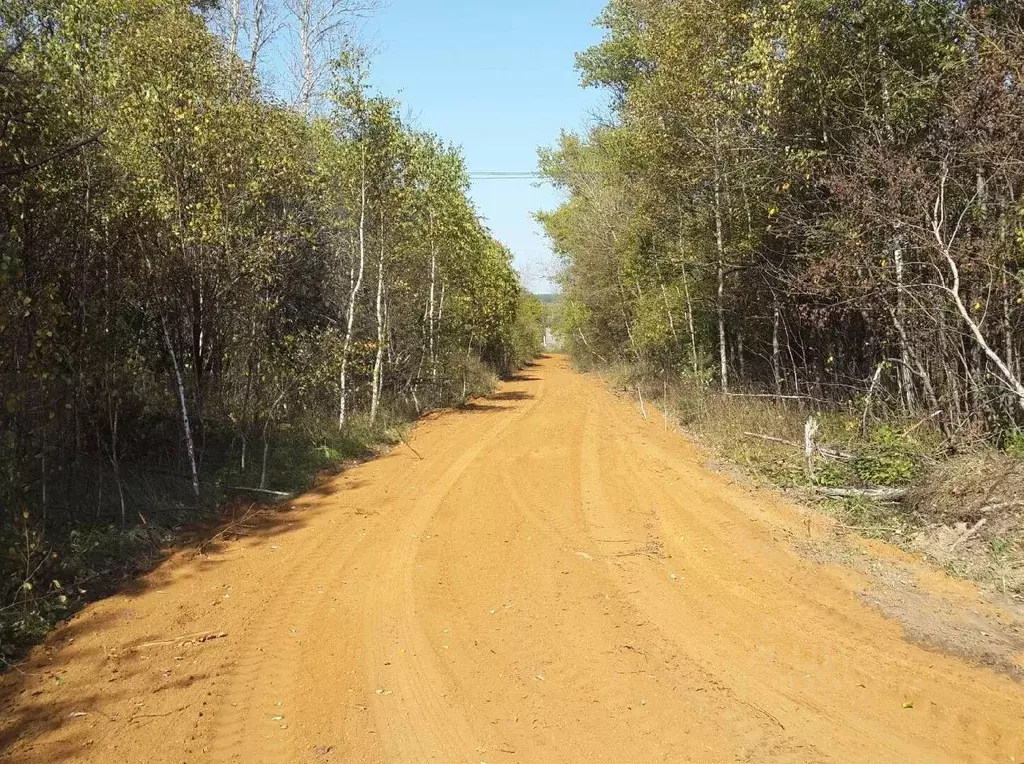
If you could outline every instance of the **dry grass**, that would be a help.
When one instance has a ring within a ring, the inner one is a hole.
[[[968,523],[973,524],[985,518],[988,526],[978,533],[989,536],[998,529],[1009,528],[1024,521],[1024,460],[1003,454],[987,452],[948,460],[931,473],[928,480],[915,487],[910,496],[910,507],[925,516],[946,524]]]
[[[912,489],[907,506],[922,526],[911,541],[914,548],[961,576],[989,582],[1006,593],[1024,597],[1024,460],[1003,454],[985,452],[954,458],[940,465]]]

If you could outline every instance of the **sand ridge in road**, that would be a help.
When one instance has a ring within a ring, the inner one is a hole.
[[[860,601],[854,573],[799,558],[785,543],[786,533],[807,521],[772,495],[748,493],[702,467],[692,447],[556,357],[530,368],[486,401],[431,417],[416,428],[410,440],[421,458],[403,446],[312,491],[258,535],[225,545],[204,558],[183,552],[125,593],[94,604],[64,627],[17,672],[5,676],[0,741],[12,761],[179,762],[998,762],[1024,761],[1024,687],[1005,676],[904,641],[900,627]]]

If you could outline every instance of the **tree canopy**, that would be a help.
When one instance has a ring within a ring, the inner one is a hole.
[[[375,421],[385,409],[414,412],[451,403],[480,388],[482,361],[498,372],[513,368],[531,348],[521,342],[521,289],[508,252],[481,223],[469,198],[467,170],[457,148],[402,123],[399,104],[368,89],[364,58],[351,48],[335,48],[327,75],[318,69],[316,109],[309,89],[294,108],[267,95],[251,62],[262,40],[249,41],[245,56],[236,39],[211,33],[206,17],[186,0],[0,0],[0,344],[0,502],[9,516],[4,533],[15,539],[8,561],[24,568],[12,586],[29,585],[50,566],[45,532],[100,521],[125,525],[137,521],[129,477],[145,472],[202,498],[227,482],[272,488],[275,438],[290,432],[322,445],[355,417]]]
[[[565,335],[580,357],[624,359],[658,372],[684,373],[720,387],[850,406],[870,396],[897,411],[928,410],[952,440],[981,431],[998,440],[1024,424],[1021,321],[1024,317],[1024,261],[1021,224],[1024,31],[1020,12],[1003,3],[798,0],[762,3],[649,0],[612,0],[600,19],[605,40],[577,57],[583,83],[611,93],[612,118],[583,135],[564,134],[558,146],[541,151],[541,171],[566,193],[563,206],[540,216],[563,262]]]

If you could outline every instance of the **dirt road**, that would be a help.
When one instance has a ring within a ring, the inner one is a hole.
[[[300,501],[269,528],[200,556],[183,551],[129,592],[93,605],[64,628],[23,667],[24,674],[8,673],[0,741],[14,761],[177,762],[488,762],[1024,762],[1024,686],[1001,674],[908,643],[898,627],[857,598],[861,581],[846,569],[807,562],[790,549],[789,539],[820,528],[772,496],[751,492],[705,470],[692,447],[655,417],[645,423],[634,406],[552,357],[532,368],[493,398],[420,424],[406,447],[348,472]]]

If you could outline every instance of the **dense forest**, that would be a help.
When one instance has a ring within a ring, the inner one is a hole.
[[[604,88],[612,104],[610,118],[584,135],[564,134],[558,147],[541,152],[541,171],[567,194],[561,208],[540,216],[563,261],[564,337],[576,356],[600,363],[627,363],[652,375],[684,376],[721,393],[790,401],[877,418],[928,416],[950,447],[980,440],[1019,450],[1024,416],[1024,227],[1024,12],[1018,3],[884,0],[796,0],[760,3],[677,0],[612,0],[601,18],[605,40],[577,57],[584,84]]]
[[[513,368],[539,344],[538,306],[526,300],[506,250],[486,231],[467,196],[469,181],[459,150],[402,122],[399,104],[370,90],[364,55],[344,38],[357,5],[328,1],[228,3],[210,9],[175,0],[0,0],[0,424],[4,645],[41,627],[94,587],[87,579],[110,571],[185,512],[214,507],[229,486],[292,490],[297,463],[313,471],[336,464],[395,421],[484,391],[493,375]],[[294,84],[275,91],[259,77],[272,35],[293,61]]]

